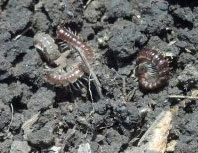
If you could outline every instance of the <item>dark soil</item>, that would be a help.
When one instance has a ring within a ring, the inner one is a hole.
[[[136,146],[138,141],[159,114],[164,110],[170,109],[175,105],[179,105],[179,111],[173,121],[173,126],[170,132],[169,141],[174,140],[178,141],[174,153],[198,153],[198,103],[194,100],[185,100],[185,105],[181,104],[181,100],[169,99],[168,95],[191,95],[192,91],[197,90],[198,82],[198,1],[194,0],[94,0],[85,8],[87,0],[1,0],[0,5],[0,84],[0,153],[52,152],[54,146],[67,152],[78,152],[79,145],[89,142],[92,152],[114,153],[123,152],[130,147]],[[94,101],[92,102],[88,88],[78,91],[74,90],[70,91],[63,87],[55,87],[45,82],[44,63],[33,45],[33,37],[39,31],[46,32],[55,38],[55,31],[58,25],[63,24],[79,34],[94,50],[95,60],[92,67],[102,85],[103,99],[99,99],[93,85],[92,90]],[[132,75],[135,68],[136,57],[139,50],[144,47],[157,49],[165,53],[171,54],[170,60],[173,68],[169,82],[164,88],[153,92],[146,92],[139,89],[137,79]],[[24,123],[38,114],[38,118],[28,127],[24,128]],[[133,90],[135,91],[133,96],[127,100],[126,94]],[[12,113],[12,105],[14,110],[12,123],[9,129]],[[125,79],[125,86],[122,84]]]

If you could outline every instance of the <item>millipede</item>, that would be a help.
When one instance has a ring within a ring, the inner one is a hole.
[[[58,47],[49,35],[43,35],[37,34],[35,37],[34,41],[35,47],[42,51],[42,52],[47,59],[48,61],[52,61],[54,62],[61,58],[64,58],[64,64],[59,63],[58,67],[54,68],[51,68],[45,78],[46,82],[59,86],[61,85],[66,86],[71,83],[72,84],[78,80],[80,78],[88,71],[83,61],[80,56],[75,53],[69,55],[62,53],[58,52]],[[90,64],[94,63],[93,62],[94,55],[93,53],[93,49],[84,42],[74,34],[71,30],[67,29],[64,27],[58,26],[56,33],[57,34],[57,38],[62,40],[62,41],[75,48],[82,53],[89,63]],[[66,55],[71,57],[66,58],[65,54]]]
[[[169,80],[170,70],[171,70],[169,66],[169,60],[165,58],[165,56],[160,52],[156,50],[143,48],[139,53],[138,53],[136,62],[137,68],[136,74],[138,78],[139,84],[139,85],[142,89],[151,90],[155,90],[160,88],[167,84],[168,80]]]
[[[57,34],[57,38],[62,40],[68,43],[72,46],[76,48],[78,50],[82,52],[90,64],[93,62],[94,55],[93,53],[93,49],[84,42],[69,30],[64,27],[58,26],[56,33]]]
[[[49,35],[42,32],[38,32],[34,37],[34,38],[33,42],[35,47],[39,49],[41,55],[45,58],[47,62],[51,63],[55,62],[53,61],[59,58],[57,57],[60,57],[60,53],[58,49],[58,47],[55,43],[54,39]]]
[[[69,85],[70,83],[72,84],[78,80],[78,78],[82,77],[84,75],[84,71],[81,69],[80,65],[76,65],[71,71],[67,72],[66,72],[62,70],[58,71],[54,71],[48,74],[47,73],[46,80],[46,81],[52,84],[54,84],[58,86],[62,85],[65,86]]]

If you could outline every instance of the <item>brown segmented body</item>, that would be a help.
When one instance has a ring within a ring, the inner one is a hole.
[[[78,56],[75,61],[73,61],[71,68],[68,70],[70,71],[58,73],[56,72],[48,74],[46,78],[46,81],[52,84],[59,85],[63,85],[65,86],[69,84],[70,83],[74,83],[79,78],[83,76],[86,71],[86,68],[82,59]],[[57,38],[62,40],[66,42],[70,45],[78,50],[83,53],[90,65],[91,64],[93,63],[94,56],[92,48],[90,47],[84,42],[75,35],[69,30],[66,29],[66,28],[58,26],[56,33],[57,34]]]
[[[70,84],[71,83],[72,83],[76,82],[78,78],[82,77],[84,75],[84,71],[80,69],[82,68],[79,66],[75,66],[77,67],[73,68],[73,70],[69,72],[62,72],[54,71],[53,73],[49,73],[46,77],[46,81],[52,84],[54,84],[58,86],[62,85],[66,86]],[[77,76],[79,77],[76,77]]]
[[[79,50],[79,51],[83,52],[84,55],[87,59],[90,64],[93,63],[94,56],[93,51],[93,49],[84,42],[71,32],[65,28],[60,26],[57,28],[56,35],[57,33],[57,38],[58,38],[68,43],[72,46]]]
[[[163,54],[155,50],[147,49],[142,49],[138,54],[136,63],[137,65],[137,75],[140,87],[147,90],[154,90],[159,88],[165,85],[167,82],[169,78],[170,72],[169,61],[165,58]]]

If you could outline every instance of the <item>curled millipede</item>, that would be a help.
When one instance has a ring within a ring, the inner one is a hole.
[[[58,47],[55,43],[54,39],[49,35],[41,32],[37,33],[34,37],[34,41],[33,39],[34,46],[38,49],[39,49],[41,55],[45,58],[48,63],[52,64],[54,61],[55,60],[59,57],[60,57],[60,53],[58,49]]]
[[[163,54],[155,50],[147,49],[142,49],[138,54],[136,63],[137,65],[137,75],[140,87],[147,90],[154,90],[159,88],[165,85],[167,82],[169,78],[170,72],[169,61],[165,58]]]
[[[76,56],[76,54],[74,54],[74,60],[68,60],[67,62],[66,71],[60,71],[62,72],[54,71],[53,73],[49,73],[46,77],[46,81],[52,84],[58,85],[62,85],[66,86],[70,83],[74,83],[79,78],[83,76],[86,71],[87,71],[83,61],[80,57],[81,56]],[[78,50],[83,53],[90,65],[93,61],[94,56],[92,48],[90,47],[69,30],[65,29],[67,28],[61,27],[59,26],[57,29],[56,34],[57,32],[57,38],[67,43]]]

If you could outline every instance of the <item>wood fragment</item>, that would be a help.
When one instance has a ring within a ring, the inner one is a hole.
[[[169,111],[165,111],[167,112],[162,112],[161,114],[161,118],[158,119],[161,121],[157,122],[156,121],[156,125],[154,125],[153,132],[152,130],[153,134],[151,141],[150,141],[148,146],[148,150],[152,150],[157,152],[160,153],[164,153],[166,149],[167,143],[167,139],[169,132],[170,128],[171,130],[172,124],[171,126],[172,117],[172,113]]]
[[[166,46],[171,46],[177,42],[178,41],[173,40],[175,41],[170,41],[168,45]]]
[[[167,138],[170,130],[172,126],[171,122],[172,120],[172,113],[169,111],[162,111],[164,112],[160,113],[154,122],[142,137],[139,141],[138,146],[127,150],[126,153],[138,153],[142,152],[149,153],[147,152],[163,153],[165,152],[167,144]]]
[[[7,130],[6,129],[6,133],[8,133],[12,124],[14,115],[14,111],[12,103],[10,103],[11,111],[11,118],[10,123]]]
[[[24,131],[31,128],[32,125],[38,120],[40,113],[39,111],[38,113],[34,115],[29,119],[26,121],[25,122],[24,124],[23,122],[22,128]]]
[[[123,76],[122,81],[122,92],[124,96],[125,98],[127,94],[126,93],[126,80]]]
[[[85,6],[84,5],[84,9],[88,8],[86,7],[94,0],[88,0]]]
[[[14,37],[13,40],[16,41],[17,40],[29,30],[31,29],[30,24],[27,28],[23,29],[22,33]]]
[[[91,83],[90,85],[91,81],[91,73],[89,76],[88,87],[91,99],[92,105],[94,102],[93,97],[91,89]]]
[[[198,97],[194,96],[190,96],[176,95],[171,95],[169,96],[168,97],[168,98],[179,99],[188,99],[197,100],[198,98]]]
[[[126,101],[128,102],[129,101],[133,98],[134,95],[136,90],[138,89],[136,88],[135,88],[131,91],[130,91],[126,97]]]

